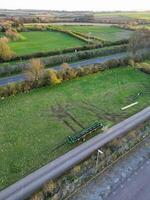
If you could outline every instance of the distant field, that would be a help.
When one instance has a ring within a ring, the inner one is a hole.
[[[71,47],[75,47],[84,45],[85,43],[75,38],[63,33],[55,32],[48,32],[33,31],[29,32],[24,32],[20,33],[27,39],[25,41],[17,42],[10,42],[9,45],[14,52],[18,55],[30,54],[33,53],[41,51],[44,52],[54,50],[59,50]]]
[[[73,127],[76,131],[80,131],[81,127],[73,120],[70,117],[66,112],[70,114],[79,122],[84,126],[88,126],[92,122],[98,119],[106,125],[111,125],[118,122],[149,105],[150,101],[148,93],[150,84],[150,79],[148,75],[129,67],[115,69],[87,76],[66,82],[63,84],[52,88],[48,87],[34,90],[26,94],[21,94],[17,96],[8,98],[0,102],[0,160],[2,161],[0,165],[0,189],[17,180],[55,157],[72,148],[72,145],[67,145],[63,148],[52,153],[52,147],[54,147],[64,139],[67,135],[71,135],[74,131],[69,127]],[[138,99],[138,105],[123,112],[120,108],[132,102],[134,97],[142,90],[143,94]],[[68,122],[69,126],[64,122]]]
[[[118,17],[116,16],[120,17],[118,16],[124,17],[128,17],[136,19],[143,19],[150,20],[150,12],[110,12],[106,13],[96,13],[95,16],[103,17],[107,16],[106,17],[110,16],[109,17],[113,16],[111,17]]]
[[[129,12],[125,13],[121,13],[122,16],[126,16],[131,17],[137,19],[143,19],[150,20],[150,12],[136,12],[138,13],[134,12]]]
[[[104,40],[111,41],[115,41],[124,39],[128,39],[131,35],[134,32],[126,30],[120,28],[108,26],[104,25],[105,26],[79,26],[73,25],[75,26],[68,25],[70,26],[65,25],[67,26],[62,26],[68,30],[76,31],[82,33],[89,35],[95,36],[100,38]]]
[[[134,27],[139,28],[141,29],[142,28],[150,30],[150,25],[139,25]]]

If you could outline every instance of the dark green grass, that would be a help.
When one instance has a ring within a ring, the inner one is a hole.
[[[80,26],[72,25],[74,26],[68,25],[69,26],[65,25],[67,26],[62,26],[68,30],[70,30],[83,33],[89,35],[98,37],[104,40],[111,41],[115,41],[124,39],[128,39],[132,34],[134,32],[126,30],[120,28],[108,26]]]
[[[17,180],[37,168],[38,168],[52,159],[66,151],[72,148],[72,146],[67,145],[63,148],[56,151],[57,152],[52,153],[51,149],[60,142],[65,139],[66,136],[73,133],[62,121],[57,119],[52,113],[50,109],[52,105],[56,107],[58,102],[59,103],[85,126],[98,119],[94,109],[93,111],[88,110],[84,103],[85,101],[96,106],[99,113],[99,117],[103,117],[106,113],[112,116],[112,120],[104,119],[102,120],[105,125],[112,125],[135,113],[150,104],[149,92],[150,80],[149,76],[139,71],[129,67],[124,67],[91,75],[78,79],[66,82],[61,85],[52,88],[48,87],[34,90],[26,94],[21,94],[17,96],[8,98],[0,101],[0,180],[0,188],[2,188]],[[133,101],[132,99],[141,89],[144,93],[138,100],[139,104],[123,112],[120,108],[127,105]],[[68,118],[65,119],[78,131],[82,130],[77,125]],[[116,121],[113,120],[118,116]]]
[[[54,50],[61,50],[67,48],[81,46],[85,44],[85,43],[75,38],[63,33],[57,32],[35,31],[31,32],[24,32],[20,33],[27,39],[23,41],[13,42],[9,42],[9,45],[14,52],[18,55],[31,54],[31,53],[40,52],[44,52]]]

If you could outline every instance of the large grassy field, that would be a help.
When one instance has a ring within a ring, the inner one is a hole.
[[[72,145],[67,145],[60,149],[52,153],[52,148],[59,143],[69,135],[81,130],[81,125],[85,127],[96,120],[102,121],[106,126],[110,126],[120,121],[147,106],[150,104],[149,93],[150,80],[149,76],[141,72],[130,67],[123,67],[121,68],[115,69],[87,76],[63,83],[63,84],[52,88],[48,87],[34,90],[29,93],[23,94],[13,97],[6,98],[5,100],[0,100],[0,158],[1,162],[0,167],[0,189],[15,181],[59,155],[72,148]],[[125,111],[121,111],[121,107],[133,102],[136,95],[139,91],[143,91],[143,93],[138,99],[139,104],[136,106]]]
[[[103,40],[111,41],[115,41],[124,39],[128,39],[131,35],[133,32],[134,31],[130,31],[115,27],[107,26],[103,25],[105,26],[82,26],[72,25],[74,26],[68,25],[69,26],[65,25],[67,26],[62,26],[68,30],[76,31],[82,33],[89,35],[98,37],[102,39]]]
[[[33,53],[38,52],[42,52],[54,50],[59,50],[71,47],[75,47],[84,45],[85,43],[75,38],[63,33],[57,32],[32,31],[30,32],[24,32],[20,33],[26,38],[24,41],[12,42],[10,42],[9,45],[14,52],[18,55],[30,54]]]

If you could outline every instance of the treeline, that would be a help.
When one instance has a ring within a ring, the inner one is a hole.
[[[59,55],[53,56],[41,57],[41,59],[45,66],[48,67],[61,64],[65,62],[69,63],[85,59],[87,59],[100,56],[106,56],[104,55],[119,53],[127,51],[128,47],[128,45],[119,45],[115,46],[96,49],[80,51],[75,51],[77,52],[65,54],[61,53]],[[7,65],[5,63],[5,65],[0,67],[0,76],[10,75],[14,73],[17,73],[22,72],[23,69],[28,65],[27,61],[22,62],[22,60],[20,63],[16,64],[11,63]],[[38,58],[38,57],[39,56],[35,57]]]

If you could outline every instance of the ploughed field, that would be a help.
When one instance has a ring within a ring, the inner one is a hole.
[[[25,38],[25,40],[21,41],[13,41],[9,42],[9,45],[12,50],[18,55],[32,54],[33,53],[40,52],[44,52],[56,50],[61,50],[66,48],[75,47],[81,46],[86,44],[86,43],[74,37],[72,37],[66,34],[58,32],[44,31],[31,31],[29,32],[21,32],[21,33]]]
[[[64,25],[63,28],[74,31],[82,33],[90,36],[94,36],[98,37],[103,40],[110,41],[116,41],[124,39],[127,39],[132,35],[133,31],[131,31],[123,29],[117,27],[109,26],[103,25],[105,26],[95,26],[89,25],[85,26],[71,25]]]
[[[72,135],[74,133],[82,130],[82,126],[86,127],[87,126],[96,120],[98,120],[108,127],[124,119],[147,106],[150,104],[149,93],[150,79],[148,75],[128,66],[106,71],[102,73],[101,72],[72,80],[64,82],[63,84],[53,87],[48,87],[32,90],[31,92],[0,100],[0,158],[1,162],[0,167],[0,189],[5,187],[33,171],[53,159],[74,147],[74,145],[68,144],[54,151],[54,148],[65,140],[66,136]],[[121,107],[125,106],[135,101],[135,97],[141,90],[143,94],[139,96],[137,100],[139,104],[125,111],[121,111]]]

